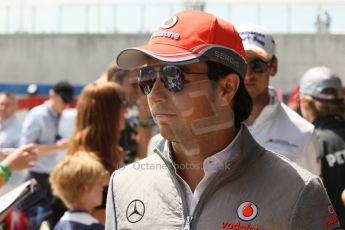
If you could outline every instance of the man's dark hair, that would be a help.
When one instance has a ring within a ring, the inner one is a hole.
[[[74,91],[73,87],[69,82],[65,81],[60,81],[62,82],[59,82],[53,86],[53,91],[62,98],[63,102],[67,104],[69,104],[73,102],[74,100]]]
[[[236,93],[234,97],[234,106],[235,126],[237,130],[239,130],[241,126],[241,122],[247,119],[249,116],[251,112],[252,108],[252,100],[245,87],[243,79],[240,75],[239,77],[240,81],[240,83]],[[219,63],[215,62],[207,62],[208,70],[208,75],[209,79],[214,81],[216,82],[220,79],[232,73],[238,74],[232,69],[231,68]]]

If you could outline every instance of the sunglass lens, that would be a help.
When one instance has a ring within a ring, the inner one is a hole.
[[[250,69],[251,68],[254,72],[258,73],[262,73],[266,71],[268,69],[269,65],[268,63],[260,59],[255,59],[249,62]]]
[[[138,75],[139,77],[138,81],[141,91],[146,95],[148,95],[151,91],[156,80],[156,75],[155,70],[149,67],[144,67],[138,71]]]
[[[171,65],[166,65],[168,66],[163,66],[160,71],[160,77],[164,85],[169,91],[174,92],[179,92],[183,89],[184,85],[183,77],[183,73],[181,69],[179,67]]]

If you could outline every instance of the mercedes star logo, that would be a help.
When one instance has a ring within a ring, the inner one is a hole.
[[[135,223],[140,221],[143,217],[145,212],[145,208],[144,203],[140,200],[136,199],[136,200],[131,201],[127,208],[126,214],[127,220],[131,223]]]

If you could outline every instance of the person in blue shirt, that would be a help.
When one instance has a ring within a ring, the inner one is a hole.
[[[42,104],[31,109],[27,115],[23,123],[20,142],[21,145],[30,144],[30,143],[34,144],[38,151],[38,158],[36,163],[29,171],[27,179],[34,178],[38,183],[40,190],[36,197],[40,197],[42,201],[38,208],[44,210],[43,214],[35,215],[35,219],[39,219],[36,225],[40,225],[41,219],[47,219],[52,229],[65,210],[61,202],[52,196],[51,190],[48,179],[51,171],[63,157],[65,153],[61,152],[68,147],[68,139],[63,139],[61,133],[59,133],[59,124],[61,115],[64,110],[67,109],[74,100],[74,90],[71,84],[65,81],[60,82],[56,83],[50,91],[48,100]]]
[[[71,155],[67,155],[57,166],[52,172],[50,178],[50,182],[52,186],[53,193],[61,199],[68,208],[55,227],[54,230],[104,230],[104,226],[95,218],[91,214],[102,202],[102,196],[103,188],[108,182],[108,173],[100,161],[98,161],[96,155],[84,152],[78,152],[77,154]]]

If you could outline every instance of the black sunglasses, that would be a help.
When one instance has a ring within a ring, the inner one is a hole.
[[[258,73],[262,73],[266,71],[267,71],[267,70],[270,66],[270,61],[265,61],[259,58],[255,58],[255,59],[250,60],[248,63],[249,66],[253,72]]]
[[[173,65],[164,65],[159,68],[159,77],[165,88],[172,92],[176,93],[182,91],[185,82],[184,77],[185,74],[201,74],[203,75],[208,73],[202,73],[190,72],[184,71],[181,67]],[[157,78],[157,71],[154,66],[147,66],[142,68],[138,70],[138,80],[139,86],[142,92],[147,96],[151,91]]]

